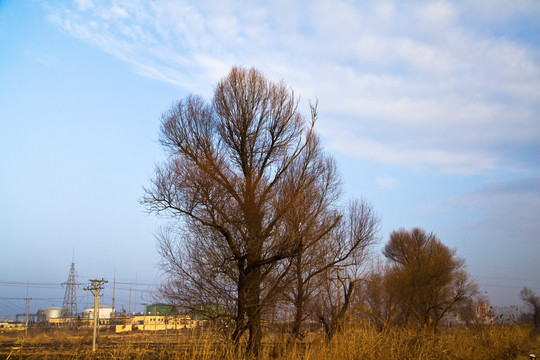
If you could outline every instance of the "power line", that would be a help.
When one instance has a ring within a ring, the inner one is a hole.
[[[517,278],[503,277],[484,275],[478,275],[477,277],[481,278],[485,278],[501,280],[521,281],[532,282],[536,282],[540,283],[540,279],[529,279]]]
[[[508,285],[496,284],[492,284],[480,283],[481,286],[491,287],[508,288],[521,289],[525,286],[513,285]],[[536,290],[540,290],[540,287],[536,286],[528,286],[528,287]]]
[[[0,280],[0,286],[13,287],[23,287],[44,288],[57,288],[61,286],[62,285],[58,282],[59,283],[33,282],[9,281],[1,280]]]
[[[1,303],[2,301],[3,306],[9,308],[12,312],[19,313],[21,312],[21,309],[23,309],[20,304],[18,305],[7,300],[3,300],[6,299],[14,299],[12,298],[0,298]]]
[[[60,300],[63,298],[39,298],[33,297],[32,300],[45,301],[51,301]],[[23,297],[0,297],[1,300],[24,300],[27,298]]]

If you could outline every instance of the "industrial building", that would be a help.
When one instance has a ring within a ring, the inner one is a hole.
[[[123,323],[115,325],[115,332],[124,332],[136,330],[145,331],[181,330],[186,329],[192,329],[203,325],[207,321],[203,320],[193,320],[190,315],[165,316],[163,315],[148,315],[144,314],[142,315],[138,315],[127,317]]]
[[[125,331],[138,330],[145,331],[190,329],[204,324],[206,320],[200,316],[200,311],[196,311],[186,314],[183,309],[170,304],[158,303],[145,305],[143,312],[137,314],[133,313],[129,314],[124,310],[123,314],[115,313],[114,304],[114,284],[112,306],[99,304],[99,293],[107,281],[103,279],[90,279],[92,286],[84,289],[91,291],[98,306],[97,316],[99,326],[105,326],[116,327],[116,331]],[[67,282],[62,283],[66,288],[62,307],[52,306],[40,309],[34,314],[28,312],[28,301],[32,299],[27,299],[27,312],[22,314],[16,314],[16,322],[0,320],[0,332],[9,329],[24,329],[35,326],[65,326],[78,327],[93,326],[94,320],[94,306],[86,307],[80,314],[77,309],[77,288],[80,284],[78,284],[74,261],[72,262]]]
[[[113,310],[112,306],[108,306],[100,305],[98,308],[98,318],[100,321],[103,320],[110,320],[113,316]],[[94,307],[86,307],[83,312],[83,318],[93,320],[94,318]]]
[[[134,314],[127,314],[124,310],[123,314],[114,313],[112,306],[100,305],[98,309],[99,326],[111,326],[117,332],[142,331],[154,331],[192,329],[203,325],[208,321],[201,318],[196,312],[184,313],[182,309],[178,310],[174,305],[158,303],[146,305],[142,313]],[[93,325],[94,317],[94,307],[86,307],[83,312],[71,317],[67,317],[63,316],[64,312],[62,307],[51,306],[43,309],[39,309],[36,314],[28,314],[28,322],[29,326],[71,326],[84,327]],[[16,322],[0,324],[0,331],[20,329],[24,329],[26,321],[26,314],[18,314]]]

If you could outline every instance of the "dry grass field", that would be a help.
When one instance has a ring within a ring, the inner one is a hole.
[[[379,331],[367,325],[351,328],[338,335],[329,343],[325,341],[322,333],[312,333],[302,342],[291,341],[285,336],[268,333],[265,338],[264,349],[261,359],[308,359],[312,360],[333,359],[339,360],[352,359],[461,359],[465,360],[486,359],[529,359],[529,354],[539,350],[539,339],[537,335],[533,336],[530,328],[525,326],[490,326],[470,328],[461,327],[445,328],[436,333],[392,327]],[[219,359],[228,360],[249,358],[243,353],[235,351],[234,347],[218,334],[210,332],[204,332],[197,335],[162,333],[156,334],[136,332],[129,334],[117,334],[102,330],[96,353],[92,353],[92,335],[89,329],[79,330],[57,329],[30,329],[25,340],[23,332],[6,332],[0,334],[0,359],[175,359],[202,360]]]

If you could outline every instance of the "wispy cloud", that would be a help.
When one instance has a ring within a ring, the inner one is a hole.
[[[321,130],[332,148],[351,156],[413,166],[427,166],[447,172],[470,173],[503,166],[511,160],[505,150],[508,143],[540,147],[540,123],[537,119],[540,109],[540,46],[527,40],[527,31],[536,33],[540,27],[531,14],[540,15],[540,5],[533,1],[503,2],[499,1],[461,2],[424,2],[370,1],[357,3],[316,1],[307,5],[301,2],[260,3],[164,1],[156,2],[118,0],[114,2],[79,0],[73,6],[50,8],[50,19],[65,31],[130,64],[138,74],[174,84],[188,91],[209,95],[213,84],[235,64],[258,67],[274,79],[284,79],[305,98],[319,98],[321,106]],[[522,32],[496,33],[492,28],[510,24]]]
[[[32,52],[30,55],[38,62],[45,66],[49,67],[53,67],[57,66],[59,61],[56,57],[48,55],[49,54],[35,53]]]
[[[377,185],[385,189],[395,189],[400,187],[400,182],[396,178],[389,176],[383,175],[376,177],[376,181]]]
[[[490,183],[475,191],[464,195],[454,200],[457,204],[466,208],[484,211],[487,215],[487,220],[469,225],[483,229],[488,232],[493,232],[493,240],[502,240],[512,242],[537,242],[540,231],[540,178],[526,178],[505,182]]]
[[[376,162],[381,162],[393,164],[427,168],[438,167],[444,172],[454,174],[470,174],[480,170],[494,169],[496,163],[496,159],[488,154],[471,152],[447,151],[439,150],[435,147],[422,147],[393,145],[389,143],[351,139],[346,136],[341,138],[339,143],[335,143],[330,146],[332,150],[350,154],[354,157],[365,159]]]

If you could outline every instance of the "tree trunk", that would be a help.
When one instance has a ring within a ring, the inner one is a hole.
[[[247,352],[255,358],[259,358],[261,348],[262,338],[261,320],[260,311],[253,311],[253,313],[248,312],[248,325],[249,335],[247,347]]]
[[[292,335],[297,338],[300,338],[300,329],[302,322],[304,314],[304,304],[303,293],[301,297],[299,296],[296,298],[295,305],[296,310],[295,317],[292,329]]]
[[[330,342],[334,336],[337,332],[342,330],[344,321],[346,316],[349,309],[350,304],[355,285],[355,281],[351,281],[347,289],[345,289],[344,302],[340,307],[338,307],[334,317],[329,325],[323,323],[325,326],[327,342]]]
[[[232,335],[232,340],[236,348],[238,349],[240,339],[245,330],[246,301],[246,278],[244,269],[239,269],[239,277],[237,287],[238,296],[237,301],[237,311],[235,325],[235,329]]]
[[[261,320],[260,291],[261,281],[260,267],[252,268],[246,276],[246,304],[247,326],[249,333],[247,352],[255,358],[259,357],[262,339]]]

